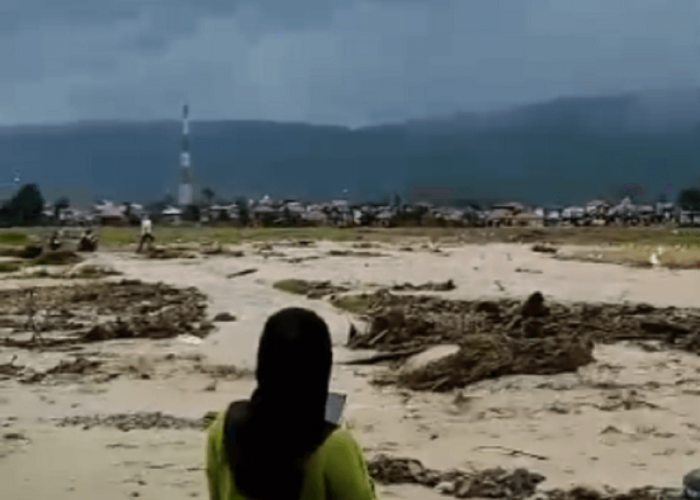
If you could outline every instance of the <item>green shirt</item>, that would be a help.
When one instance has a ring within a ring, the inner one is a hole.
[[[314,453],[309,460],[305,474],[302,492],[299,500],[376,500],[374,485],[368,474],[367,467],[358,444],[347,430],[338,427]],[[206,472],[211,500],[249,500],[237,491],[232,473],[229,467],[224,445],[224,428],[225,412],[221,412],[211,425],[208,432]]]

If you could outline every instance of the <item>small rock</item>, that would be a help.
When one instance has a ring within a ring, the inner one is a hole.
[[[204,391],[208,392],[212,392],[216,391],[217,386],[217,382],[218,381],[214,380],[204,388]]]
[[[544,298],[541,292],[538,291],[530,295],[521,308],[521,313],[523,317],[539,317],[548,315],[549,311],[545,304]]]
[[[473,480],[469,479],[465,479],[459,483],[456,488],[455,495],[458,498],[468,498],[470,494],[473,484]]]
[[[444,481],[435,486],[435,491],[436,491],[444,495],[450,495],[454,493],[455,489],[455,484],[452,482],[448,481]]]
[[[570,409],[568,406],[561,402],[557,401],[550,405],[549,410],[554,413],[562,414],[566,414],[570,413]]]
[[[458,352],[460,348],[458,345],[446,344],[442,345],[437,345],[407,359],[402,369],[402,373],[412,373],[424,370],[428,365],[454,355]]]
[[[136,492],[133,492],[129,495],[133,498],[140,497],[140,493],[135,491]]]
[[[223,313],[218,313],[213,319],[214,322],[232,322],[237,320],[237,318],[229,313],[227,312],[221,312]]]
[[[6,440],[26,440],[26,438],[23,434],[16,432],[10,432],[12,433],[7,433],[2,436]]]

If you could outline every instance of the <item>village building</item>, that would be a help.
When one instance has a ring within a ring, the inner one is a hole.
[[[179,207],[169,206],[161,211],[160,215],[163,221],[167,223],[174,224],[179,224],[182,220],[183,211]]]

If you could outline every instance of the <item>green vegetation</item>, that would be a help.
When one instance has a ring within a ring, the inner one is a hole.
[[[321,240],[341,242],[425,243],[429,241],[444,245],[469,243],[480,244],[495,242],[527,243],[544,242],[556,244],[589,245],[622,245],[626,244],[700,247],[700,230],[691,228],[681,229],[658,227],[633,228],[621,227],[588,227],[536,228],[532,227],[464,228],[412,226],[389,228],[359,227],[344,228],[336,227],[297,227],[243,228],[228,226],[201,226],[154,226],[154,233],[157,245],[192,244],[210,245],[214,243],[229,245],[257,242],[273,242],[288,240]],[[0,255],[20,256],[17,251],[21,245],[30,243],[32,238],[48,237],[54,228],[41,227],[23,229],[0,230]],[[105,227],[97,229],[101,247],[117,249],[137,244],[140,236],[138,227]]]
[[[62,265],[75,264],[83,260],[75,253],[70,251],[60,250],[53,252],[48,252],[41,255],[31,261],[31,265],[39,266],[44,265]]]
[[[284,279],[286,280],[281,280],[274,283],[273,286],[276,289],[289,293],[301,295],[306,295],[310,291],[311,287],[309,282],[305,280],[297,279]]]
[[[13,261],[5,261],[0,263],[0,273],[11,273],[19,271],[23,265],[19,262]]]
[[[654,255],[659,266],[671,269],[700,269],[700,248],[692,247],[668,247],[661,245],[625,245],[613,247],[608,249],[592,248],[578,250],[556,257],[563,260],[575,260],[587,262],[608,263],[643,268],[653,268],[652,255]],[[664,247],[659,254],[659,246]]]
[[[0,245],[22,245],[27,244],[30,240],[30,236],[26,232],[12,231],[0,231]]]
[[[338,298],[332,301],[333,305],[338,308],[355,314],[363,314],[367,312],[370,302],[369,296],[365,294],[361,294],[357,295],[346,295]]]
[[[695,211],[700,210],[700,189],[694,188],[685,189],[680,192],[678,196],[677,203],[679,206],[686,210],[691,210]]]
[[[34,226],[41,222],[44,205],[44,199],[37,185],[35,184],[28,184],[22,186],[12,198],[9,202],[0,207],[0,220],[4,224],[16,226]]]

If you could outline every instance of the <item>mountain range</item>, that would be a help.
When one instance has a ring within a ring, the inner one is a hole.
[[[564,98],[491,113],[465,113],[355,129],[345,127],[259,121],[194,121],[191,125],[191,148],[196,192],[208,186],[220,197],[231,198],[240,195],[316,199],[341,197],[346,189],[351,200],[387,199],[393,192],[408,198],[414,190],[427,187],[446,188],[453,199],[480,201],[504,199],[550,204],[578,203],[594,197],[618,197],[631,189],[643,198],[655,199],[664,193],[673,197],[681,188],[700,185],[700,90],[631,93],[617,96]],[[101,121],[54,125],[0,127],[0,185],[11,181],[15,171],[19,171],[23,182],[36,182],[49,201],[66,194],[76,203],[98,198],[143,202],[162,198],[168,191],[176,196],[182,124],[174,120],[149,122]]]

